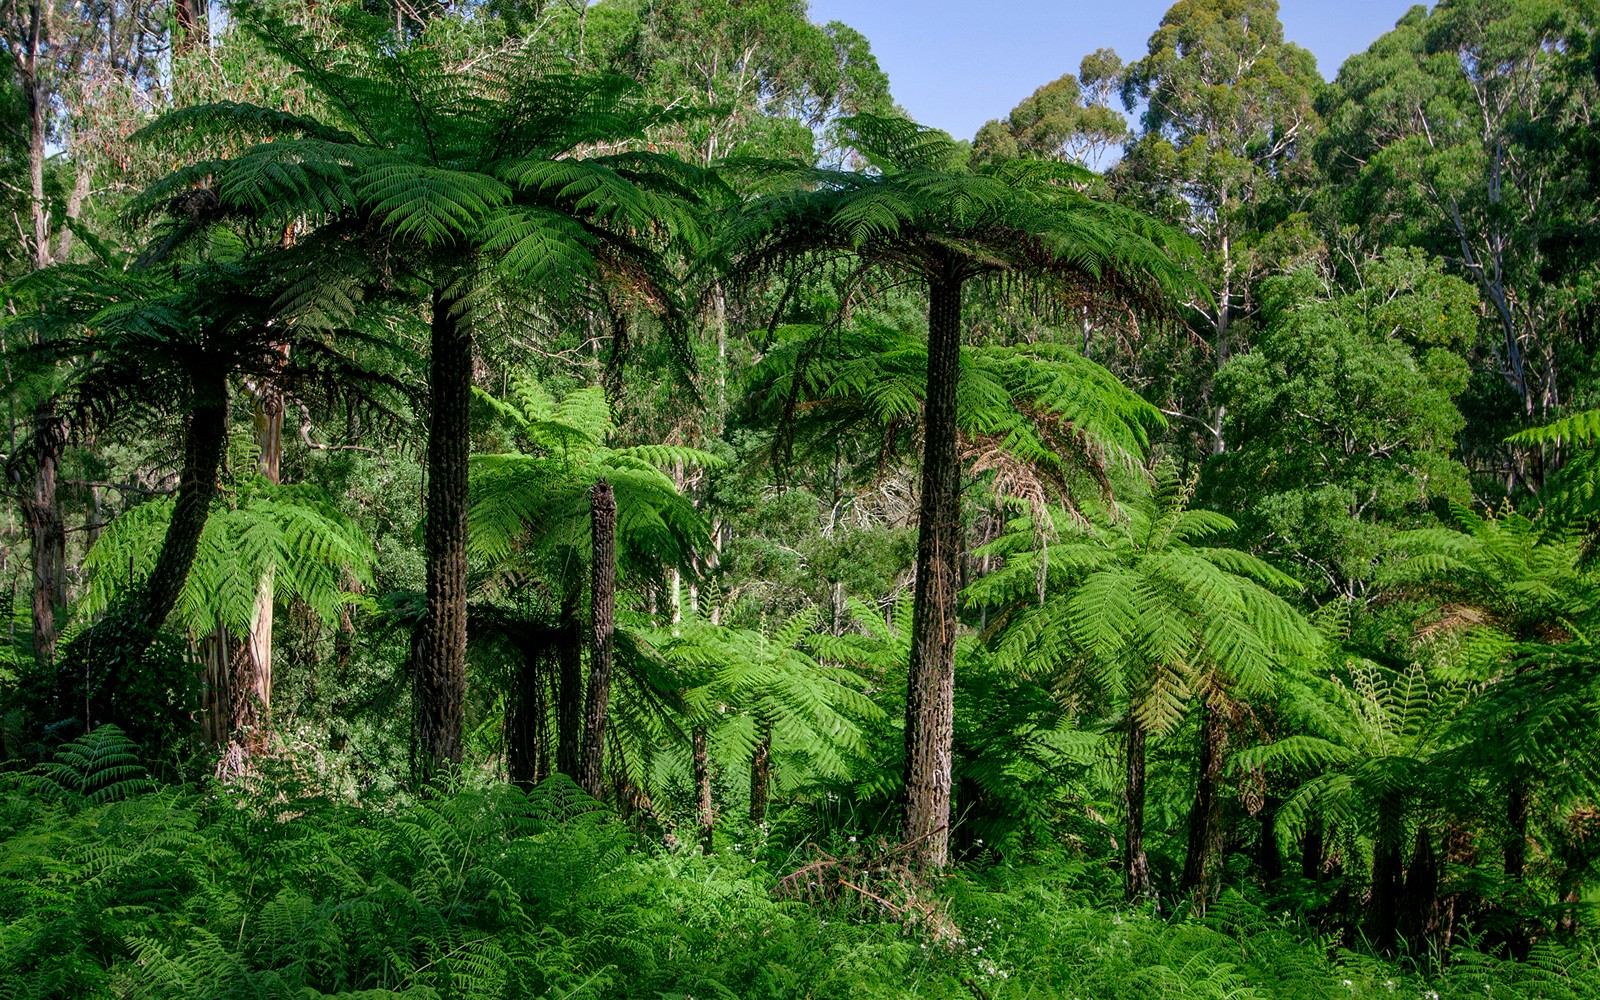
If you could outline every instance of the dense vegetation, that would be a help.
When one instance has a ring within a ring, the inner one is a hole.
[[[565,0],[461,4],[19,0],[5,6],[0,192],[19,237],[0,248],[9,520],[0,547],[10,625],[0,659],[0,997],[1587,997],[1600,995],[1595,906],[1600,900],[1600,134],[1600,11],[1580,0],[1449,0],[1413,11],[1325,82],[1308,51],[1284,39],[1274,0],[1179,0],[1133,63],[1103,49],[964,141],[907,120],[863,37],[844,24],[814,25],[800,0]]]

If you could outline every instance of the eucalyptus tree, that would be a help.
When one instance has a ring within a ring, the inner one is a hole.
[[[928,334],[914,634],[908,678],[904,835],[922,866],[942,867],[948,856],[955,641],[961,524],[958,396],[960,384],[963,292],[970,283],[1028,288],[1060,301],[1159,308],[1188,284],[1187,272],[1172,254],[1187,254],[1187,242],[1144,216],[1088,197],[1080,187],[1091,176],[1080,169],[1034,161],[998,161],[971,167],[946,135],[908,121],[862,115],[843,120],[842,129],[852,147],[872,164],[871,170],[793,170],[796,187],[754,200],[728,228],[727,239],[737,269],[759,276],[817,257],[841,260],[853,282],[877,273],[915,282],[928,292]]]
[[[702,176],[678,161],[642,148],[647,129],[671,116],[636,99],[635,85],[618,76],[577,76],[531,44],[470,51],[447,21],[436,21],[415,37],[397,35],[390,23],[347,8],[331,14],[332,31],[314,32],[249,3],[233,14],[267,49],[300,72],[321,103],[319,116],[299,116],[245,103],[210,104],[170,114],[145,130],[146,137],[188,152],[225,142],[233,155],[194,161],[145,192],[146,206],[197,186],[211,194],[216,218],[241,217],[270,229],[307,228],[296,244],[304,254],[322,254],[326,270],[308,277],[308,293],[338,309],[370,283],[399,283],[416,289],[430,316],[425,554],[427,566],[426,607],[414,648],[414,703],[421,773],[460,761],[465,682],[468,484],[474,314],[499,284],[521,286],[548,300],[585,300],[608,286],[672,313],[675,285],[663,252],[698,232],[690,205]]]
[[[1297,572],[1312,593],[1373,604],[1384,598],[1376,577],[1393,533],[1434,521],[1433,505],[1469,496],[1468,472],[1454,453],[1465,422],[1456,401],[1468,388],[1470,369],[1462,354],[1477,335],[1478,299],[1471,286],[1416,249],[1393,248],[1359,264],[1357,287],[1344,291],[1310,268],[1261,282],[1261,322],[1253,350],[1228,361],[1216,375],[1216,400],[1228,410],[1225,426],[1234,445],[1207,462],[1199,495],[1216,508],[1236,512],[1247,543]]]
[[[1343,220],[1388,241],[1415,244],[1450,260],[1478,289],[1487,318],[1481,345],[1484,367],[1498,375],[1510,397],[1496,408],[1511,421],[1547,420],[1577,384],[1558,364],[1563,338],[1576,338],[1587,321],[1557,277],[1568,264],[1570,243],[1560,237],[1586,226],[1593,206],[1583,171],[1556,153],[1562,131],[1587,131],[1599,92],[1591,75],[1563,72],[1570,41],[1593,20],[1592,9],[1572,0],[1508,3],[1501,0],[1455,0],[1432,8],[1414,7],[1386,34],[1344,64],[1324,101],[1328,128],[1315,147]],[[1537,468],[1520,464],[1510,474],[1537,489]],[[1498,450],[1500,440],[1472,442]]]
[[[1125,705],[1126,755],[1124,858],[1128,897],[1146,898],[1154,889],[1143,842],[1147,736],[1169,732],[1198,701],[1201,717],[1196,789],[1183,882],[1202,901],[1215,891],[1221,834],[1221,781],[1226,769],[1227,704],[1270,691],[1276,665],[1314,652],[1319,640],[1304,619],[1277,592],[1297,589],[1294,581],[1248,553],[1222,544],[1206,544],[1236,528],[1224,515],[1189,507],[1191,487],[1168,462],[1158,469],[1154,489],[1137,499],[1092,513],[1088,519],[1057,508],[1017,519],[1003,536],[979,551],[1004,560],[1003,566],[967,587],[966,601],[992,609],[990,632],[999,664],[1032,674],[1055,674],[1091,699]]]
[[[1321,126],[1314,101],[1323,84],[1311,52],[1284,39],[1276,0],[1180,0],[1171,6],[1148,41],[1146,54],[1123,68],[1120,77],[1124,107],[1142,110],[1139,130],[1108,174],[1109,183],[1128,201],[1194,234],[1203,251],[1198,268],[1206,294],[1189,301],[1201,351],[1188,351],[1194,366],[1172,381],[1171,405],[1207,433],[1206,451],[1225,451],[1224,413],[1212,397],[1209,374],[1248,345],[1238,320],[1253,311],[1254,281],[1274,266],[1273,256],[1255,248],[1263,235],[1300,208],[1316,177],[1308,152]]]

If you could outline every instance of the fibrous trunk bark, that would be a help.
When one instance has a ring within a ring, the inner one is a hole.
[[[1152,887],[1147,856],[1144,847],[1143,828],[1145,807],[1146,733],[1136,717],[1130,714],[1128,721],[1124,798],[1125,826],[1124,846],[1125,894],[1128,899],[1137,901],[1150,897]]]
[[[1405,877],[1401,931],[1412,946],[1412,954],[1427,954],[1431,943],[1440,937],[1440,903],[1438,895],[1440,872],[1437,855],[1433,847],[1429,830],[1424,826],[1417,830],[1412,856]]]
[[[582,625],[579,617],[578,594],[570,589],[562,603],[557,652],[557,770],[579,781],[582,753],[584,696],[582,670]]]
[[[413,679],[415,724],[414,770],[424,781],[461,761],[467,631],[467,522],[470,443],[469,412],[472,381],[472,339],[463,290],[440,288],[433,295],[430,370],[430,417],[427,448],[427,507],[425,521],[426,599],[425,612],[414,647]]]
[[[611,485],[601,478],[591,491],[592,545],[591,578],[591,607],[592,625],[590,674],[586,699],[579,785],[598,798],[602,792],[604,743],[613,655],[614,609],[616,569],[615,556],[616,504]]]
[[[26,520],[30,533],[32,572],[32,627],[35,658],[41,668],[49,669],[54,663],[58,631],[55,617],[65,603],[65,532],[57,496],[59,466],[66,442],[65,421],[57,414],[53,400],[46,400],[36,405],[33,416],[35,469],[32,491],[26,506]]]
[[[1396,808],[1392,805],[1379,806],[1382,810],[1373,844],[1372,883],[1369,904],[1367,936],[1377,948],[1386,952],[1394,948],[1400,920],[1400,912],[1404,891],[1404,875],[1401,839],[1403,835]]]
[[[548,739],[546,725],[548,713],[547,677],[545,668],[550,652],[539,638],[518,643],[519,658],[506,720],[506,753],[508,776],[511,782],[526,790],[536,785],[548,775]]]
[[[96,713],[114,718],[118,683],[125,679],[142,661],[180,595],[193,563],[216,491],[218,473],[226,447],[228,414],[226,367],[220,363],[212,367],[200,366],[192,381],[193,396],[184,434],[184,454],[173,512],[151,572],[142,589],[121,612],[112,612],[73,641],[63,655],[61,670],[82,672],[85,724],[88,729],[99,723]]]
[[[1202,909],[1217,891],[1217,857],[1220,852],[1222,836],[1220,788],[1225,764],[1226,714],[1215,706],[1202,704],[1196,796],[1190,812],[1187,849],[1180,887],[1183,892],[1190,894],[1197,908]]]
[[[930,283],[928,364],[915,589],[905,724],[904,841],[911,846],[913,861],[924,870],[942,868],[948,860],[952,775],[954,652],[957,617],[958,568],[961,541],[960,468],[957,447],[957,394],[960,360],[961,279],[946,273]]]
[[[695,726],[692,732],[693,777],[696,790],[696,810],[697,832],[702,852],[708,854],[712,853],[714,846],[715,813],[713,804],[707,730],[704,726]]]

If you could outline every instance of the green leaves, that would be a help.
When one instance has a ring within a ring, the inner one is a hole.
[[[337,620],[342,608],[355,599],[347,585],[371,586],[375,555],[365,533],[322,492],[312,486],[275,486],[260,481],[215,506],[202,532],[196,555],[175,609],[189,632],[198,638],[222,627],[237,637],[250,634],[260,582],[270,576],[277,598],[299,600],[324,621]],[[138,505],[108,526],[85,560],[90,587],[77,613],[90,617],[102,613],[137,588],[153,568],[172,515],[173,501],[161,498]]]
[[[1169,465],[1159,470],[1153,492],[1092,516],[1086,524],[1058,510],[1017,520],[1002,537],[977,553],[1005,558],[1002,568],[967,588],[967,603],[990,608],[1002,617],[987,641],[1000,659],[1027,674],[1046,664],[1068,682],[1099,688],[1102,697],[1124,700],[1143,725],[1158,733],[1184,717],[1195,698],[1220,689],[1242,694],[1267,692],[1278,667],[1315,654],[1322,641],[1297,611],[1268,588],[1294,589],[1293,581],[1244,552],[1223,547],[1199,547],[1191,542],[1230,529],[1232,522],[1213,513],[1188,509],[1188,494]]]

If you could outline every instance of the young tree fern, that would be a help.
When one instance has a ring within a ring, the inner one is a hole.
[[[338,7],[329,33],[313,33],[256,3],[230,8],[239,25],[301,74],[321,108],[315,119],[241,103],[209,104],[171,113],[143,131],[143,137],[197,160],[149,188],[134,206],[136,215],[203,202],[203,209],[178,220],[175,237],[233,218],[276,232],[306,226],[296,250],[323,263],[305,272],[303,299],[343,309],[361,287],[395,283],[414,288],[431,309],[425,614],[415,643],[414,694],[420,769],[425,774],[460,760],[465,678],[469,440],[474,313],[502,282],[552,302],[593,301],[604,287],[675,316],[674,281],[662,253],[695,239],[699,227],[691,208],[705,175],[669,157],[641,150],[646,130],[670,115],[639,103],[632,82],[617,76],[578,76],[533,45],[508,45],[481,52],[455,51],[448,24],[409,37],[357,8]]]
[[[1549,731],[1550,718],[1588,711],[1589,689],[1560,682],[1561,671],[1546,672],[1547,650],[1582,642],[1600,620],[1600,584],[1581,567],[1581,549],[1563,524],[1509,510],[1481,515],[1459,505],[1453,510],[1458,527],[1425,529],[1399,534],[1382,578],[1395,594],[1421,600],[1425,614],[1417,623],[1420,652],[1431,657],[1454,680],[1483,684],[1486,707],[1473,714],[1481,722],[1495,721],[1482,747],[1490,755],[1477,761],[1493,777],[1505,804],[1505,873],[1515,879],[1523,874],[1531,799],[1542,780],[1556,775],[1532,734]]]
[[[208,662],[203,731],[213,745],[241,730],[261,724],[270,705],[256,670],[239,658],[249,656],[249,646],[226,642],[226,636],[245,636],[255,621],[258,582],[270,573],[279,600],[297,600],[323,621],[337,621],[344,607],[357,597],[347,589],[351,581],[363,587],[372,586],[375,553],[366,534],[319,489],[311,486],[277,486],[255,477],[215,503],[198,540],[195,558],[173,609],[193,640],[202,645],[224,638],[212,656],[221,655],[221,662]],[[90,584],[78,613],[96,616],[142,586],[150,574],[173,516],[174,501],[162,498],[135,507],[108,525],[84,561]]]
[[[1020,517],[1003,536],[979,552],[1004,559],[1002,567],[968,586],[965,597],[970,604],[992,609],[989,640],[997,663],[1029,676],[1057,675],[1083,698],[1126,704],[1125,875],[1129,898],[1148,897],[1153,888],[1143,842],[1146,737],[1171,731],[1197,701],[1203,714],[1199,786],[1191,816],[1189,887],[1209,892],[1220,835],[1219,781],[1224,769],[1224,701],[1268,691],[1276,664],[1315,651],[1319,639],[1300,614],[1274,592],[1294,589],[1293,580],[1243,551],[1206,542],[1233,529],[1232,521],[1217,513],[1188,508],[1191,487],[1169,463],[1159,467],[1154,488],[1146,495],[1095,512],[1088,520],[1055,507],[1046,517]]]
[[[854,760],[865,747],[860,723],[881,718],[881,710],[863,693],[864,679],[842,665],[825,666],[807,652],[817,616],[814,610],[800,613],[771,631],[720,625],[692,610],[675,623],[634,631],[635,639],[647,643],[690,684],[683,693],[685,723],[706,733],[707,753],[726,772],[746,774],[751,823],[763,824],[772,790],[792,793],[818,781],[850,777]],[[701,840],[709,849],[713,816],[701,816]],[[709,775],[696,775],[697,798],[709,797]]]
[[[622,587],[640,589],[660,585],[670,570],[695,574],[698,554],[709,546],[709,527],[664,468],[719,465],[714,457],[694,449],[660,444],[613,449],[604,444],[611,428],[611,410],[602,390],[593,387],[574,390],[558,400],[536,382],[514,380],[509,402],[481,392],[476,396],[484,422],[514,451],[474,457],[472,465],[471,551],[490,570],[484,584],[489,592],[535,585],[544,587],[559,618],[547,635],[557,641],[555,691],[559,769],[575,778],[584,770],[596,776],[603,761],[603,742],[581,734],[587,726],[579,721],[585,690],[581,674],[579,614],[592,565],[592,490],[601,481],[609,486],[616,510],[616,561]],[[518,680],[516,689],[530,694],[543,682],[531,676]],[[512,758],[531,762],[535,756],[518,747]],[[537,670],[537,659],[525,661],[524,670]],[[515,774],[517,780],[528,781],[532,774]],[[606,706],[596,705],[603,721]]]
[[[795,173],[793,188],[752,201],[729,228],[725,244],[737,270],[755,276],[817,258],[842,260],[857,279],[874,272],[914,281],[928,292],[929,334],[923,412],[923,453],[916,582],[916,615],[907,690],[904,839],[915,844],[920,864],[936,868],[946,863],[950,812],[953,673],[961,528],[959,434],[963,289],[971,282],[1037,290],[1041,299],[1083,304],[1119,303],[1159,309],[1191,280],[1177,259],[1189,254],[1189,242],[1135,212],[1089,198],[1082,190],[1088,172],[1055,164],[1010,160],[968,167],[948,136],[907,121],[863,115],[843,120],[840,132],[874,169],[862,171],[814,170]]]

